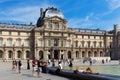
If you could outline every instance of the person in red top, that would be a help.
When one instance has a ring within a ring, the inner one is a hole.
[[[32,68],[33,66],[32,71],[32,75],[34,75],[35,70],[36,62],[35,58],[33,58],[32,63]]]

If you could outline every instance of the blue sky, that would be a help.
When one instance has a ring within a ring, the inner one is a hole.
[[[5,23],[17,23],[22,24],[20,23],[26,24],[30,24],[28,23],[33,22],[35,25],[40,15],[40,8],[45,8],[53,6],[59,9],[63,13],[64,17],[68,22],[68,24],[67,22],[68,27],[79,28],[85,28],[96,29],[98,28],[104,30],[112,30],[113,28],[113,24],[117,24],[120,25],[120,0],[0,0],[0,22]]]

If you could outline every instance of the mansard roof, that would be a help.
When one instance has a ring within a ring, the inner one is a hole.
[[[32,30],[33,29],[35,25],[22,24],[14,24],[4,23],[0,23],[0,29],[5,30]]]

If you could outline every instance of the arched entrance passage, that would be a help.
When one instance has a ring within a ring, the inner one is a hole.
[[[30,58],[30,51],[26,51],[26,57],[27,59]]]
[[[17,58],[23,59],[22,58],[22,52],[21,51],[17,51]]]
[[[71,51],[68,51],[68,59],[69,59],[73,58],[71,56]]]
[[[76,59],[79,59],[79,53],[80,52],[76,51]]]
[[[54,59],[59,59],[59,50],[54,50]]]
[[[82,51],[82,57],[85,57],[85,53],[86,52]]]
[[[0,58],[3,58],[3,51],[0,50]]]
[[[94,57],[98,57],[97,52],[96,50],[94,53]]]
[[[39,59],[43,59],[43,51],[39,51]]]
[[[104,52],[100,51],[100,57],[103,57],[103,53]]]
[[[8,58],[13,59],[13,53],[10,49],[10,51],[8,51]]]
[[[88,57],[92,57],[92,55],[91,51],[88,51]]]

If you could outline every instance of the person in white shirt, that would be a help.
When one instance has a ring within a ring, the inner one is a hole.
[[[63,67],[61,61],[59,61],[58,66],[59,69],[63,69]]]

